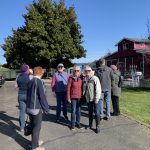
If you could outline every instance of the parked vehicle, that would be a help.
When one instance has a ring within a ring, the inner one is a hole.
[[[2,86],[5,82],[5,76],[2,74],[0,74],[0,86]]]

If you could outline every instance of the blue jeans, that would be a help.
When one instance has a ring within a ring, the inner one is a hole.
[[[92,101],[88,103],[88,106],[89,116],[93,116],[93,112],[95,115],[95,116],[99,117],[100,113],[100,102],[99,100],[97,104],[96,105],[95,101]]]
[[[78,126],[80,123],[80,99],[72,99],[71,102],[71,120],[72,126],[75,126],[75,122]]]
[[[19,110],[20,110],[19,115],[19,120],[20,128],[23,129],[24,129],[25,125],[25,121],[26,107],[26,94],[18,94]]]
[[[106,104],[106,117],[109,118],[110,116],[110,105],[111,95],[111,91],[109,90],[106,90],[102,91],[102,96],[100,100],[100,117],[103,118],[104,117],[103,108],[103,103],[105,100]]]
[[[67,96],[66,98],[67,94],[66,92],[56,92],[56,98],[57,102],[56,115],[58,121],[60,119],[61,111],[61,103],[63,106],[63,115],[66,116],[67,116],[67,107],[66,100]]]

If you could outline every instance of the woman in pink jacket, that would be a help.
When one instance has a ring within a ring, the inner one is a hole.
[[[81,129],[83,128],[80,124],[80,101],[82,90],[82,80],[80,76],[80,68],[79,66],[75,66],[73,69],[73,75],[70,76],[68,80],[67,89],[67,99],[70,104],[71,102],[71,130],[75,130],[75,126],[76,124],[77,128]]]

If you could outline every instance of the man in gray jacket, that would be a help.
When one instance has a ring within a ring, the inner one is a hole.
[[[100,101],[100,118],[102,119],[104,118],[103,107],[103,101],[107,102],[106,103],[106,115],[105,119],[108,120],[110,119],[110,108],[111,92],[111,84],[113,80],[113,73],[111,69],[112,68],[107,67],[105,64],[105,59],[100,59],[99,63],[100,65],[100,67],[95,70],[95,75],[99,78],[101,85],[102,89],[102,93]]]

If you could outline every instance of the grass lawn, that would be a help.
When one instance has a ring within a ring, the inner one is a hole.
[[[137,121],[150,127],[150,89],[136,88],[123,88],[122,90],[122,94],[120,98],[120,108],[122,113],[131,118],[136,120]]]

